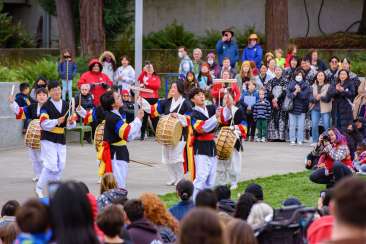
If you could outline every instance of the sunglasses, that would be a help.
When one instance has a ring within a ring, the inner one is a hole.
[[[71,56],[64,56],[64,58],[71,58]]]

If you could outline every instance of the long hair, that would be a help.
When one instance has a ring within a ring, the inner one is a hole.
[[[164,204],[156,194],[152,193],[145,193],[141,195],[140,200],[142,201],[144,208],[144,216],[156,225],[168,226],[174,233],[177,233],[178,229],[178,224],[177,222],[167,209]]]
[[[238,219],[234,219],[230,221],[226,227],[226,232],[227,240],[228,240],[230,244],[256,244],[258,243],[253,231],[251,227],[245,221]]]
[[[327,131],[328,134],[330,132],[328,131],[333,131],[336,137],[336,142],[334,143],[339,144],[347,144],[347,140],[346,136],[343,135],[338,129],[334,127],[335,128],[329,128]]]
[[[323,73],[324,77],[324,84],[328,84],[329,82],[329,80],[328,80],[326,75],[324,71],[320,71],[315,75],[313,83],[315,83],[318,87],[319,83],[317,78],[319,74],[319,73]]]
[[[346,72],[347,76],[348,77],[344,80],[347,81],[345,80],[349,80],[350,76],[349,78],[349,72],[348,71],[344,69],[340,69],[338,72],[337,82],[335,83],[341,83],[340,77],[340,73],[342,72]]]
[[[93,244],[99,244],[93,225],[94,224],[93,220],[92,209],[86,194],[84,194],[77,182],[69,181],[60,185],[56,192],[54,197],[50,199],[51,225],[55,235],[55,239],[58,244],[82,244],[86,243]]]
[[[117,183],[115,178],[113,174],[111,173],[106,173],[102,178],[101,184],[100,187],[100,194],[102,194],[107,191],[113,189],[117,188]]]
[[[253,77],[253,71],[252,69],[249,61],[244,61],[241,66],[240,71],[240,77],[242,78],[246,77],[251,78]],[[243,68],[244,66],[248,66],[249,68],[248,73],[246,74],[244,74]]]
[[[234,215],[235,218],[239,218],[243,220],[247,220],[248,217],[251,209],[254,204],[255,204],[256,200],[253,194],[249,193],[245,193],[241,195],[237,203],[236,208]]]

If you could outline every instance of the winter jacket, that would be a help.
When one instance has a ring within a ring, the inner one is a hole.
[[[161,226],[157,226],[157,228],[162,240],[163,240],[163,243],[167,244],[171,244],[175,243],[177,238],[175,234],[170,228],[166,226],[160,225]]]
[[[93,95],[89,93],[87,95],[83,95],[79,93],[74,97],[75,101],[75,107],[78,107],[79,105],[79,100],[81,100],[81,107],[82,107],[86,110],[90,110],[94,108],[95,107],[93,101]]]
[[[239,59],[239,53],[237,44],[234,40],[223,42],[225,41],[219,40],[216,45],[216,49],[218,56],[219,65],[222,66],[224,57],[228,57],[230,60],[231,67],[234,68],[236,65],[236,63]]]
[[[127,199],[127,194],[128,194],[127,190],[126,190],[122,188],[116,188],[105,192],[98,197],[97,199],[97,203],[99,211],[103,210],[104,208],[113,203],[114,200],[118,199],[123,198]]]
[[[224,86],[222,83],[216,83],[218,84],[214,84],[211,89],[211,93],[212,97],[216,99],[217,102],[219,99],[219,97],[221,101],[222,99],[225,94],[219,90],[222,90],[220,89],[225,87]],[[237,103],[240,99],[240,91],[238,86],[236,83],[232,83],[228,88],[228,89],[232,89],[232,90],[234,94],[234,102]]]
[[[257,101],[255,105],[253,107],[253,116],[254,120],[263,119],[269,120],[271,115],[271,105],[266,99],[262,101]]]
[[[310,106],[312,110],[318,111],[321,113],[327,113],[331,112],[332,108],[332,101],[331,96],[330,96],[328,91],[330,87],[330,84],[325,84],[321,87],[320,87],[315,83],[314,83],[310,90],[310,96],[309,101],[310,99],[311,106]],[[320,100],[321,101],[316,100],[316,95],[321,95]],[[320,93],[319,91],[320,88]]]
[[[103,67],[102,72],[106,75],[107,75],[109,79],[113,82],[114,78],[114,73],[116,69],[116,61],[115,57],[113,53],[109,51],[104,51],[99,58],[99,62],[101,63]],[[109,62],[105,61],[105,59],[107,55],[111,57],[111,61]]]
[[[128,232],[134,244],[161,244],[164,242],[163,241],[159,233],[157,228],[149,221],[145,219],[141,219],[133,222],[129,225],[127,227]]]
[[[286,63],[285,58],[275,58],[276,64],[278,66],[282,68],[283,69],[284,69],[285,61]]]
[[[337,79],[338,69],[334,70],[332,70],[329,68],[324,71],[324,72],[326,76],[326,77],[330,84],[335,84]]]
[[[243,90],[240,98],[240,102],[246,104],[248,109],[252,109],[253,107],[259,99],[259,95],[258,90],[254,90],[251,94],[248,90]]]
[[[72,61],[65,61],[67,60],[60,62],[58,65],[58,72],[61,79],[62,80],[73,80],[73,79],[77,72],[77,64]]]
[[[254,61],[256,64],[256,66],[259,70],[262,64],[263,55],[263,51],[262,47],[258,44],[257,44],[253,47],[251,47],[247,46],[243,51],[242,58],[242,62],[247,61]]]
[[[316,65],[312,65],[315,69],[317,71],[325,71],[327,68],[327,66],[322,60],[318,59]]]
[[[293,81],[291,81],[287,89],[287,96],[293,100],[293,107],[290,113],[297,115],[299,115],[303,113],[306,113],[308,109],[309,101],[310,90],[308,84],[304,81],[300,82],[296,82],[294,79]],[[299,85],[301,89],[301,91],[295,95],[294,96],[295,86]]]
[[[348,125],[353,122],[352,104],[355,94],[355,89],[351,80],[345,80],[342,86],[344,90],[343,92],[336,91],[336,85],[331,85],[330,90],[333,98],[332,115],[332,120],[335,126],[343,132],[345,132]]]
[[[126,114],[126,121],[127,123],[131,123],[134,119],[134,112],[135,110],[134,103],[130,101],[123,101],[122,111]]]
[[[129,90],[128,84],[129,85],[133,85],[133,82],[134,84],[136,78],[135,71],[131,65],[126,66],[128,67],[120,66],[115,72],[114,77],[114,81],[115,85],[120,86],[119,89],[124,90],[124,89]]]
[[[296,68],[286,67],[283,71],[283,77],[289,82],[295,78],[294,76],[293,78],[294,71],[295,73]]]
[[[284,67],[286,67],[284,68],[290,67],[290,61],[294,55],[295,54],[289,53],[286,54],[285,63]]]
[[[188,55],[187,56],[181,59],[178,72],[179,74],[179,79],[185,79],[188,72],[193,72],[193,63],[191,59],[190,59]]]
[[[353,161],[354,157],[357,147],[358,144],[362,142],[363,138],[363,137],[362,133],[358,130],[354,124],[352,124],[352,128],[351,130],[347,128],[345,135],[347,139],[347,143],[350,151],[350,154]]]
[[[143,98],[159,98],[159,96],[158,91],[161,85],[161,82],[159,76],[154,73],[149,77],[146,71],[144,71],[139,75],[138,80],[140,85],[143,84],[144,84],[144,88],[150,89],[154,91],[152,93],[140,91],[140,96]]]
[[[218,210],[226,213],[230,215],[233,215],[235,211],[236,207],[236,203],[233,200],[229,199],[223,199],[218,202]]]
[[[307,82],[308,85],[311,86],[313,84],[315,76],[316,76],[317,72],[312,66],[310,69],[306,71],[304,69],[305,74],[304,81]]]
[[[365,111],[364,110],[362,114],[361,111],[361,109],[366,102],[366,81],[364,78],[360,84],[358,88],[358,94],[354,100],[353,103],[354,104],[353,117],[355,119],[359,117],[364,117],[365,113],[364,113]]]
[[[183,219],[183,217],[187,214],[190,209],[194,208],[194,204],[192,200],[188,200],[190,201],[181,201],[175,205],[170,208],[169,210],[172,215],[179,221]]]
[[[100,104],[100,96],[106,92],[107,88],[112,86],[113,85],[112,81],[108,78],[108,76],[101,72],[97,72],[87,71],[81,75],[80,79],[78,82],[78,86],[79,90],[82,84],[90,84],[91,86],[91,93],[94,97],[94,105],[97,106]],[[96,59],[92,59],[89,63],[89,71],[95,64],[99,64],[101,67],[101,63]]]
[[[220,72],[220,65],[219,65],[215,62],[211,65],[210,66],[210,71],[211,75],[215,80],[215,78],[219,78]]]
[[[15,97],[15,101],[19,106],[20,107],[25,107],[30,105],[31,104],[31,100],[29,96],[22,93],[17,93]]]
[[[23,232],[19,234],[14,242],[14,244],[45,244],[49,243],[50,239],[51,239],[52,235],[51,231],[46,231],[48,232],[38,234],[24,233]]]

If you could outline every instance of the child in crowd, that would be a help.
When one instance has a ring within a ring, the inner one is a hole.
[[[275,58],[275,57],[272,52],[267,52],[264,57],[265,65],[268,66],[269,61]]]
[[[122,228],[124,224],[124,212],[122,206],[114,205],[110,205],[99,214],[96,221],[97,222],[97,226],[103,231],[104,235],[104,244],[108,244],[111,243],[116,244],[120,244],[125,243],[123,239],[119,236],[121,232]]]
[[[94,107],[93,101],[94,97],[93,96],[90,92],[90,84],[82,84],[80,87],[80,93],[75,96],[75,107],[78,107],[80,101],[80,106],[84,108],[85,110],[89,111],[93,109]]]
[[[197,77],[198,83],[200,88],[205,90],[206,88],[212,84],[212,77],[210,71],[210,67],[208,63],[202,63],[200,71]]]
[[[18,201],[14,200],[10,200],[4,204],[1,210],[0,227],[1,228],[2,228],[9,224],[13,222],[15,222],[15,215],[20,205]]]
[[[188,180],[184,179],[183,179],[178,182],[176,189],[177,196],[182,200],[176,204],[169,209],[170,213],[179,221],[183,219],[183,218],[189,211],[191,209],[195,206],[191,198],[192,196],[194,187],[192,182]]]
[[[191,89],[199,87],[199,85],[197,79],[196,80],[194,73],[192,71],[188,71],[187,74],[183,83],[184,85],[184,93],[185,98],[188,98],[190,93]]]
[[[42,76],[39,76],[35,82],[34,83],[30,93],[30,98],[35,101],[36,99],[36,93],[37,89],[42,88],[47,88],[47,82],[48,82],[46,78]]]
[[[48,207],[42,203],[37,199],[30,199],[22,205],[16,214],[16,221],[19,228],[21,232],[14,243],[19,244],[26,244],[31,243],[44,244],[49,243],[51,237],[51,233],[48,229],[50,224],[49,221],[50,219]]]
[[[283,53],[282,49],[279,48],[275,50],[275,55],[276,65],[282,68],[283,70],[284,68],[285,62],[285,58],[283,58]]]
[[[260,89],[262,90],[259,90],[259,100],[254,104],[253,109],[253,118],[256,123],[256,131],[257,129],[256,140],[257,142],[262,141],[260,142],[265,142],[267,137],[267,132],[268,120],[270,119],[271,113],[271,106],[267,99],[265,97],[265,93],[266,93],[264,89]]]
[[[62,58],[59,64],[58,65],[58,72],[60,77],[62,81],[62,99],[66,101],[66,95],[67,93],[70,99],[72,96],[72,85],[73,79],[75,76],[77,72],[77,67],[76,63],[72,60],[71,52],[67,50],[64,50]]]
[[[285,67],[289,67],[290,65],[290,61],[294,55],[295,57],[297,53],[297,46],[295,44],[291,43],[288,45],[287,52],[287,53],[285,61]]]
[[[19,85],[19,88],[20,92],[16,94],[15,99],[15,100],[20,107],[23,107],[28,106],[31,104],[30,95],[30,87],[29,83],[25,82]]]
[[[131,100],[131,98],[130,94],[128,90],[123,90],[121,91],[122,99],[123,103],[122,110],[126,115],[126,121],[127,123],[131,123],[134,119],[135,118],[134,114],[134,110],[135,110],[134,104]]]
[[[251,80],[248,84],[246,89],[243,89],[242,95],[240,101],[240,102],[245,109],[246,107],[246,114],[248,126],[248,131],[247,136],[248,134],[247,140],[254,141],[255,129],[256,127],[255,122],[253,116],[253,106],[255,105],[259,98],[258,90],[256,88],[256,82],[255,80]]]
[[[366,143],[362,142],[357,146],[357,150],[355,154],[355,157],[353,161],[353,165],[354,167],[358,172],[366,174]]]

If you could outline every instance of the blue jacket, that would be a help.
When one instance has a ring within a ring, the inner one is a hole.
[[[227,56],[230,60],[231,66],[234,68],[236,64],[236,63],[239,59],[239,54],[238,47],[235,41],[233,40],[232,40],[229,42],[224,42],[221,40],[219,40],[216,45],[216,49],[218,56],[219,65],[222,66],[223,59]]]
[[[192,200],[188,200],[190,201],[181,201],[175,205],[170,208],[169,210],[174,217],[178,220],[180,221],[188,212],[190,209],[194,208],[194,204]]]
[[[307,112],[309,103],[310,93],[311,92],[308,84],[306,81],[298,82],[294,80],[290,82],[290,83],[287,90],[287,96],[292,99],[293,99],[293,107],[290,113],[297,115],[299,115]],[[295,97],[294,93],[296,84],[300,85],[301,90]]]
[[[255,45],[255,46],[251,48],[247,46],[243,51],[242,57],[242,61],[253,61],[256,63],[256,67],[259,69],[262,63],[263,55],[263,51],[262,47],[258,44]]]
[[[67,62],[68,61],[64,61],[60,63],[59,62],[58,68],[58,72],[60,76],[61,80],[72,80],[75,75],[76,75],[77,71],[77,65],[73,61]],[[67,71],[67,75],[66,73]]]

